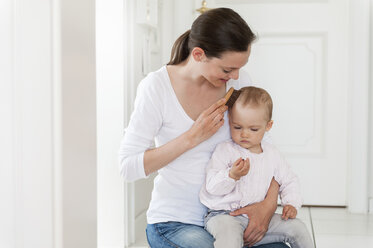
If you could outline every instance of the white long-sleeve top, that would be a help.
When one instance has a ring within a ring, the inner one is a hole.
[[[179,136],[191,128],[194,122],[185,112],[178,100],[170,81],[166,66],[162,66],[158,71],[151,73],[139,83],[133,112],[121,143],[119,154],[120,171],[125,180],[132,181],[146,177],[144,169],[144,153],[151,147],[154,139],[156,147],[160,146]],[[170,221],[175,221],[203,226],[203,217],[207,209],[199,202],[199,192],[205,179],[205,168],[217,144],[230,138],[227,114],[224,115],[225,123],[212,137],[183,154],[163,168],[159,170],[154,182],[151,201],[147,214],[147,220],[149,224]],[[249,85],[250,80],[247,74],[240,72],[239,80],[231,80],[227,82],[227,90],[231,87],[237,89]]]
[[[298,209],[301,207],[302,203],[300,191],[299,179],[292,171],[290,167],[275,146],[265,141],[261,143],[263,152],[259,154],[253,153],[230,140],[226,140],[217,146],[206,168],[207,175],[205,183],[200,192],[200,199],[203,204],[210,209],[217,210],[234,210],[264,200],[273,177],[279,183],[280,187],[279,192],[282,205],[291,205]],[[249,159],[250,163],[250,168],[248,174],[236,181],[229,177],[229,171],[236,160],[240,158]]]

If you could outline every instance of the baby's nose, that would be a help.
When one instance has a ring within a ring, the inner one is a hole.
[[[247,138],[249,136],[249,132],[248,132],[244,130],[241,132],[241,137],[243,137]]]

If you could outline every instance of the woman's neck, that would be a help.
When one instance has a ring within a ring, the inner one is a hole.
[[[197,87],[200,87],[207,84],[208,82],[199,72],[197,63],[193,61],[189,56],[186,60],[181,63],[177,65],[173,65],[174,69],[174,71],[180,79],[181,79],[185,82],[188,82],[189,85],[192,84]]]

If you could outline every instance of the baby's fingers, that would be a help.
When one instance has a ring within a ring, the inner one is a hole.
[[[290,217],[288,215],[289,209],[286,205],[283,209],[282,218],[282,219],[286,220]]]
[[[296,218],[297,212],[298,211],[294,208],[292,208],[289,212],[288,217],[292,219]]]
[[[249,171],[250,167],[250,161],[248,157],[245,161],[244,159],[244,167],[246,171]]]
[[[241,163],[242,159],[241,157],[235,161],[233,165],[234,166],[236,167]]]
[[[288,205],[283,208],[283,210],[282,219],[286,220],[290,218],[292,218],[290,219],[296,218],[297,212],[297,210],[292,206]]]

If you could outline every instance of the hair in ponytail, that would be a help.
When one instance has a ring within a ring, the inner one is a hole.
[[[189,46],[188,48],[189,37],[191,30],[188,30],[177,39],[174,44],[172,48],[171,55],[171,59],[168,65],[175,65],[180,63],[186,59],[189,55]]]
[[[238,13],[228,8],[217,8],[205,12],[196,19],[193,23],[191,29],[182,34],[175,42],[172,49],[170,62],[167,65],[177,65],[186,59],[189,55],[191,50],[195,47],[199,47],[204,50],[206,56],[220,58],[222,53],[229,51],[242,52],[247,50],[256,37],[247,24]]]

